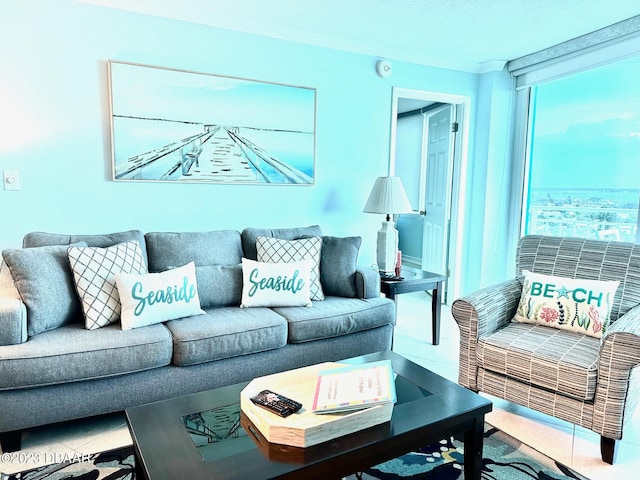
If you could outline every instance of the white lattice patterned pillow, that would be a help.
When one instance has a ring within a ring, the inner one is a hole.
[[[311,300],[324,300],[324,295],[320,279],[320,264],[322,245],[322,237],[316,237],[294,240],[286,240],[270,237],[258,236],[256,240],[257,259],[259,262],[276,263],[286,263],[307,260],[311,261],[310,286]]]
[[[147,273],[147,267],[139,243],[135,241],[131,241],[104,248],[98,247],[69,247],[68,252],[69,261],[78,295],[80,299],[85,319],[85,327],[90,330],[96,329],[119,321],[121,312],[121,304],[115,280],[115,275],[121,273]]]

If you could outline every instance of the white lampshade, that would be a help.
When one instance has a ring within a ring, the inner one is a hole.
[[[382,223],[382,227],[378,233],[377,244],[377,260],[379,271],[386,273],[392,273],[395,271],[398,247],[398,233],[391,219],[392,214],[412,213],[413,211],[405,191],[399,178],[397,177],[380,177],[377,178],[363,211],[367,213],[387,214],[386,221]]]
[[[389,177],[378,177],[375,182],[367,202],[363,210],[366,213],[375,213],[391,215],[394,214],[409,213],[414,212],[412,208],[400,179],[399,177]]]

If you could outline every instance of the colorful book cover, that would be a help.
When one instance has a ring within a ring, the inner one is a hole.
[[[316,387],[312,409],[313,413],[334,413],[370,407],[376,405],[396,402],[396,390],[392,365],[390,359],[381,361],[335,368],[319,372]]]

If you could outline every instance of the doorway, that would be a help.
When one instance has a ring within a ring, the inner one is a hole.
[[[460,227],[462,220],[463,192],[460,187],[466,160],[466,142],[468,127],[468,98],[440,93],[393,88],[390,166],[390,175],[400,176],[415,213],[398,216],[397,229],[399,233],[399,247],[403,255],[403,267],[408,270],[425,270],[447,275],[443,298],[444,302],[458,295],[460,280],[457,274],[461,255]]]

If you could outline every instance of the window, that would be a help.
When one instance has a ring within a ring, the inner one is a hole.
[[[635,242],[638,234],[638,210],[640,198],[640,89],[637,82],[640,77],[640,57],[634,57],[530,87],[528,158],[523,215],[524,233],[611,239]]]

